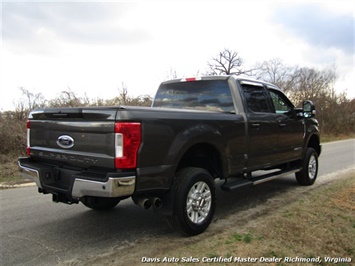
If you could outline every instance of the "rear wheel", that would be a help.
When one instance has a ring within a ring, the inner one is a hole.
[[[297,181],[300,185],[306,185],[304,186],[313,185],[317,177],[318,171],[318,155],[314,148],[308,148],[305,156],[302,162],[302,169],[301,171],[296,173],[296,177]]]
[[[87,207],[92,209],[101,211],[108,210],[109,210],[113,208],[120,202],[120,198],[111,198],[99,197],[87,196],[80,199],[80,201]]]
[[[215,211],[216,199],[215,184],[213,179],[207,171],[201,168],[189,167],[181,169],[177,174],[175,185],[175,193],[174,210],[173,215],[167,218],[169,224],[173,229],[178,231],[184,235],[196,235],[205,231],[211,222]]]

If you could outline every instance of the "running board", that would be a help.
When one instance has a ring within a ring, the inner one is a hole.
[[[232,191],[239,188],[243,187],[247,187],[256,185],[269,181],[276,179],[283,176],[295,173],[303,169],[301,168],[297,168],[293,169],[284,171],[278,171],[270,173],[264,175],[249,179],[242,179],[235,182],[227,183],[228,182],[225,183],[221,186],[222,190],[228,191]]]

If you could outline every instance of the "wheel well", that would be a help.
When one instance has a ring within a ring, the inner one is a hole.
[[[197,144],[189,148],[185,153],[181,159],[177,168],[177,171],[183,168],[188,167],[199,167],[205,169],[210,173],[213,178],[222,178],[222,167],[221,158],[219,153],[217,149],[213,146],[209,144],[205,143],[200,143],[202,144]]]
[[[319,137],[315,135],[312,135],[309,141],[307,146],[310,147],[314,148],[316,151],[318,155],[319,156],[321,152],[320,145]]]

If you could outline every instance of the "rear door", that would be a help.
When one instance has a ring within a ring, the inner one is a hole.
[[[278,123],[273,114],[273,110],[270,101],[268,101],[269,97],[267,92],[263,85],[257,82],[241,81],[240,83],[247,117],[248,121],[248,125],[247,127],[249,139],[248,144],[248,169],[250,170],[258,168],[266,167],[274,163],[277,159],[277,144],[279,127]]]

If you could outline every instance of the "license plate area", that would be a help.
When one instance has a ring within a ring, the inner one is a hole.
[[[44,186],[49,187],[56,188],[61,190],[70,191],[72,187],[74,180],[73,176],[76,172],[77,171],[67,170],[69,169],[52,168],[52,169],[44,171],[41,176],[41,181]]]

